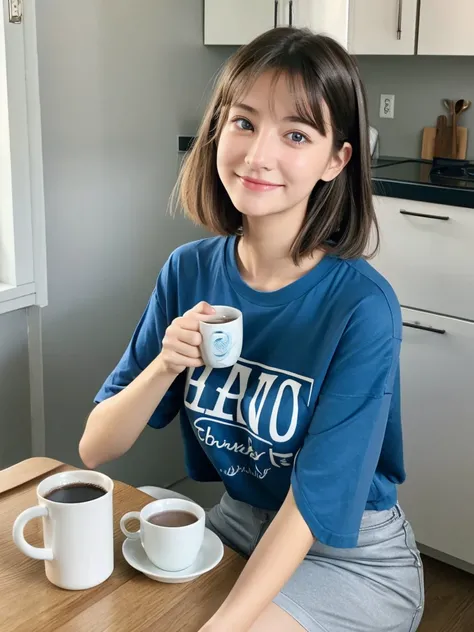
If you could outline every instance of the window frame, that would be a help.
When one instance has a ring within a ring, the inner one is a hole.
[[[22,19],[18,24],[9,21],[9,0],[1,0],[3,9],[0,13],[0,137],[1,141],[0,152],[0,314],[35,305],[42,307],[47,305],[46,239],[40,104],[36,28],[36,0],[21,0]]]

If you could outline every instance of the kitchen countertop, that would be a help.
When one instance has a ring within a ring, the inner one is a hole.
[[[437,180],[436,176],[430,177],[431,161],[398,157],[383,156],[372,161],[372,172],[373,190],[376,195],[454,206],[474,208],[474,180],[469,181],[454,179]]]

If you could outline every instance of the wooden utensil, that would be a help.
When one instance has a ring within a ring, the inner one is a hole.
[[[447,119],[445,115],[440,115],[437,119],[435,140],[433,156],[438,157],[442,157],[443,155],[447,124]]]
[[[462,104],[462,100],[457,100],[454,104],[454,108],[452,117],[451,140],[451,157],[456,159],[457,153],[457,116],[460,111]]]
[[[460,114],[468,107],[465,107],[466,102],[464,99],[460,99],[455,102],[453,125],[452,136],[452,157],[457,157],[457,134],[456,129],[458,122]]]
[[[448,110],[450,114],[451,120],[451,148],[450,155],[447,157],[456,158],[457,156],[457,119],[458,115],[461,111],[463,105],[464,99],[455,100],[449,99],[444,99],[443,102],[445,106]]]
[[[462,105],[461,113],[462,113],[467,110],[471,106],[472,102],[469,100],[463,100],[463,107]]]
[[[458,121],[462,113],[466,111],[471,105],[471,101],[469,100],[462,99],[457,102],[457,104],[459,103],[459,108],[458,105],[455,107],[460,110],[457,113],[457,119]]]
[[[448,125],[447,118],[445,115],[443,118],[443,126],[441,136],[441,157],[447,157],[451,156],[451,146],[452,140],[451,133],[451,129]]]

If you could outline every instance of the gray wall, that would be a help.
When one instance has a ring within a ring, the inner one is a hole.
[[[31,449],[29,379],[27,325],[25,310],[0,315],[0,469],[11,465],[29,456]]]
[[[177,134],[194,134],[206,101],[204,92],[230,50],[204,48],[202,41],[202,3],[196,0],[144,0],[139,4],[125,0],[43,0],[37,3],[39,61],[45,183],[49,306],[43,310],[44,380],[47,455],[79,466],[78,443],[96,391],[119,359],[152,290],[159,269],[174,247],[203,235],[187,219],[166,215],[167,202],[178,171]],[[5,424],[14,431],[1,446],[0,466],[29,455],[30,447],[26,321],[24,311],[0,317],[0,370],[9,377],[0,386],[0,432]],[[176,423],[164,431],[147,430],[129,454],[103,470],[133,484],[169,484],[184,476],[182,452]]]
[[[465,98],[474,102],[474,57],[460,57],[374,56],[362,56],[358,58],[364,81],[368,91],[370,123],[380,131],[380,152],[384,155],[412,157],[420,158],[422,132],[423,126],[436,126],[436,117],[447,112],[442,103],[443,98],[454,99]],[[379,119],[380,94],[395,94],[395,119]],[[460,125],[467,126],[471,135],[468,139],[468,157],[474,159],[474,108],[472,107],[460,118]]]

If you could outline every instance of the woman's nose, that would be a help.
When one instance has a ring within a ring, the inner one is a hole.
[[[246,154],[245,162],[249,168],[256,171],[259,170],[270,170],[274,169],[276,150],[273,139],[271,135],[262,133],[254,136]]]

